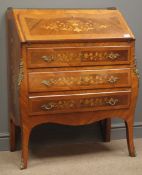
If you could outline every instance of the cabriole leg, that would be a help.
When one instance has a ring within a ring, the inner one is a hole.
[[[29,140],[31,129],[27,127],[23,126],[22,129],[22,149],[21,158],[21,162],[20,169],[26,169],[27,167],[28,158],[29,154],[28,156],[29,152]]]
[[[125,121],[126,128],[127,142],[129,154],[131,157],[135,157],[136,155],[134,144],[133,138],[134,140],[133,135],[133,122],[130,120],[127,121]]]

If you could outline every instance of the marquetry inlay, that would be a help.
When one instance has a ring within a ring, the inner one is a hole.
[[[85,98],[76,100],[61,100],[53,101],[49,101],[46,103],[42,105],[41,104],[41,109],[44,110],[52,110],[57,109],[55,110],[69,109],[85,107],[93,107],[110,106],[115,106],[120,104],[121,98],[122,97],[112,96],[108,97],[104,96],[104,97]]]
[[[55,51],[54,53],[50,52],[45,55],[41,56],[41,59],[45,61],[46,62],[50,63],[58,61],[58,62],[65,63],[63,62],[69,63],[73,61],[80,62],[89,62],[107,61],[128,60],[128,52],[127,50],[117,51],[114,50],[114,51],[81,51],[78,52],[74,51],[73,52],[69,51]],[[35,57],[36,57],[35,53],[32,53],[32,56]]]
[[[88,75],[74,76],[70,76],[56,77],[47,79],[42,81],[41,83],[49,87],[54,86],[70,86],[74,85],[79,86],[98,85],[101,84],[113,84],[117,83],[120,79],[121,74],[115,75],[101,74],[103,75],[99,74],[93,74],[95,75],[91,74],[93,75]]]
[[[114,22],[112,26],[113,17],[106,20],[104,16],[104,19],[100,21],[98,15],[96,15],[96,17],[91,16],[89,17],[75,17],[73,16],[61,18],[58,17],[54,18],[41,18],[25,17],[25,20],[29,29],[29,32],[34,35],[42,35],[65,34],[76,34],[81,33],[79,34],[99,33],[97,34],[104,32],[109,34],[112,29],[114,30],[118,28],[117,24],[115,23]],[[122,28],[119,29],[122,30]]]

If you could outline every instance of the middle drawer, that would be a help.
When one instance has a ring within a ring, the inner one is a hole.
[[[129,68],[127,69],[116,69],[86,70],[63,70],[57,69],[59,70],[51,69],[47,70],[49,71],[40,71],[30,70],[28,79],[29,83],[29,92],[36,92],[57,91],[71,90],[90,89],[105,88],[126,87],[130,87],[131,83],[130,69]]]

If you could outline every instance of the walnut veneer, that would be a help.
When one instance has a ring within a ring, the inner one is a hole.
[[[30,133],[33,127],[45,123],[54,123],[70,125],[86,125],[97,121],[101,121],[106,141],[110,140],[110,128],[111,118],[118,117],[124,120],[126,125],[128,147],[130,156],[135,156],[133,137],[133,128],[134,114],[138,90],[138,74],[136,68],[134,56],[135,54],[135,40],[133,35],[127,24],[119,11],[115,9],[83,10],[68,10],[58,9],[54,10],[42,9],[15,9],[9,8],[7,12],[8,35],[9,55],[9,93],[10,132],[11,150],[15,151],[15,127],[20,125],[22,132],[22,161],[21,168],[27,168],[28,150],[28,145]]]

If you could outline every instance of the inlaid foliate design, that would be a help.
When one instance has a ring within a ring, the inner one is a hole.
[[[99,52],[87,52],[83,53],[80,55],[83,62],[84,61],[91,60],[89,61],[93,60],[91,61],[96,61],[101,60],[99,61],[108,60],[113,61],[114,60],[118,60],[116,59],[120,58],[120,54],[114,51],[113,53],[113,51],[109,52],[103,52],[99,51],[101,52],[97,51]]]
[[[58,17],[54,18],[36,18],[26,17],[25,20],[31,34],[41,35],[45,35],[62,34],[77,34],[97,33],[103,33],[101,32],[109,33],[111,29],[117,29],[118,26],[114,25],[111,24],[112,19],[108,19],[108,20],[105,19],[101,21],[97,19],[99,17],[93,18],[77,17],[69,16],[71,17],[66,17],[62,18]],[[110,22],[107,21],[110,20]],[[43,32],[43,33],[41,32],[42,30]]]
[[[113,84],[117,83],[120,79],[117,75],[99,74],[94,74],[90,75],[89,73],[89,75],[73,76],[56,77],[43,80],[44,81],[40,82],[48,87],[55,86],[74,86],[72,85],[79,86],[86,86],[91,85],[108,84]]]
[[[97,24],[99,23],[93,23],[95,22],[91,19],[86,20],[86,21],[81,18],[74,18],[70,19],[68,18],[63,19],[65,20],[59,19],[54,20],[49,23],[46,22],[41,25],[41,28],[43,28],[47,30],[52,30],[57,32],[64,31],[68,31],[76,33],[92,31],[97,31],[111,27],[110,26],[110,25],[103,23]]]
[[[115,97],[111,96],[113,97],[99,97],[89,98],[85,98],[77,100],[61,100],[53,101],[49,101],[41,106],[41,109],[44,110],[50,111],[51,110],[57,110],[70,109],[79,108],[86,107],[84,108],[93,107],[112,106],[115,106],[119,104],[119,99],[120,101],[119,97]]]
[[[74,61],[79,62],[87,62],[104,61],[116,61],[120,59],[122,60],[127,59],[127,51],[122,51],[119,53],[120,51],[90,51],[70,52],[71,51],[65,52],[67,51],[61,52],[57,52],[55,51],[54,53],[50,53],[46,55],[41,56],[41,59],[45,61],[46,62],[50,63],[55,62],[65,63],[70,63]]]

